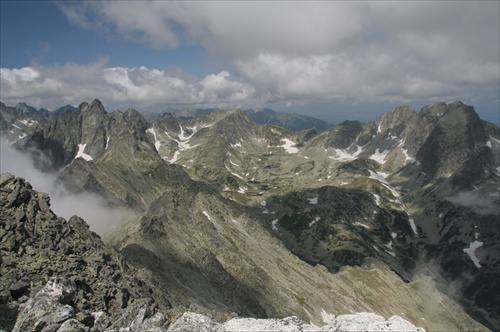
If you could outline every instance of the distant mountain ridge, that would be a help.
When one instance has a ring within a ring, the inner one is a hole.
[[[333,125],[325,121],[312,117],[294,113],[280,112],[265,108],[260,110],[250,109],[242,111],[258,124],[270,124],[294,131],[299,131],[313,128],[317,130],[324,130],[333,126]],[[223,111],[219,109],[210,108],[208,109],[168,109],[163,113],[169,113],[178,118],[187,119],[198,117],[212,112]],[[160,117],[160,114],[145,112],[145,118],[152,123]]]
[[[345,266],[371,266],[380,283],[387,278],[396,286],[396,279],[382,271],[388,267],[404,280],[418,280],[417,271],[428,271],[423,266],[437,265],[441,276],[434,276],[438,288],[454,296],[474,318],[494,329],[500,323],[494,313],[500,308],[496,292],[499,272],[498,223],[498,184],[500,173],[498,127],[481,121],[472,107],[459,102],[432,104],[417,112],[406,106],[398,107],[365,124],[355,121],[347,121],[325,130],[310,129],[297,131],[269,124],[259,124],[245,111],[211,111],[199,116],[184,118],[165,113],[151,123],[135,110],[107,112],[98,100],[80,105],[78,111],[68,110],[51,119],[36,121],[25,116],[26,112],[2,106],[3,131],[13,145],[21,149],[38,150],[50,159],[52,167],[61,171],[60,179],[74,191],[89,191],[98,194],[110,204],[135,209],[142,216],[116,236],[113,242],[128,262],[139,269],[144,268],[168,285],[174,304],[187,305],[192,301],[209,310],[242,312],[251,316],[281,316],[293,311],[308,321],[321,319],[321,308],[340,315],[339,304],[318,294],[318,287],[329,289],[354,308],[370,307],[370,311],[388,315],[395,310],[434,319],[423,327],[431,329],[464,329],[467,325],[454,314],[442,313],[439,319],[432,315],[437,308],[418,309],[414,302],[374,303],[355,284],[339,287]],[[361,270],[348,268],[349,279],[366,281]],[[449,285],[454,282],[463,283],[458,295]],[[489,211],[482,205],[474,205],[474,200],[490,203]],[[342,287],[351,291],[355,299],[341,291]],[[382,294],[373,293],[374,298],[380,299]],[[463,194],[475,199],[463,200]]]

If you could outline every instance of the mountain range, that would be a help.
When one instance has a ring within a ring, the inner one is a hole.
[[[71,193],[90,193],[98,197],[106,207],[129,210],[128,217],[106,234],[104,249],[109,250],[154,290],[151,294],[158,308],[190,309],[214,318],[238,316],[260,318],[281,318],[294,315],[318,325],[325,323],[325,316],[369,312],[388,318],[395,314],[427,330],[499,329],[500,294],[499,273],[499,221],[500,134],[498,126],[482,121],[472,107],[459,102],[431,104],[417,112],[407,106],[398,107],[370,122],[346,121],[331,127],[301,116],[283,116],[274,111],[202,110],[191,112],[167,112],[157,116],[145,116],[135,110],[107,112],[99,99],[75,108],[67,106],[53,112],[20,104],[13,107],[0,104],[0,130],[11,146],[30,155],[40,170],[57,174],[58,181]],[[29,289],[6,297],[8,303],[27,301]],[[2,273],[5,290],[20,280]],[[15,216],[16,212],[6,205],[4,215]],[[50,274],[45,272],[38,282],[47,282]],[[109,316],[118,315],[115,311],[104,308]],[[76,311],[89,311],[76,305]]]

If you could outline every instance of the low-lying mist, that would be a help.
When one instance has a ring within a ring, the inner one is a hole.
[[[498,215],[500,210],[499,207],[499,197],[498,193],[493,194],[488,196],[480,193],[476,191],[470,191],[466,192],[461,192],[453,196],[447,198],[447,200],[456,205],[459,205],[471,208],[475,213],[482,215],[486,215],[490,214],[494,215]]]
[[[71,216],[76,215],[84,219],[89,225],[91,229],[102,237],[107,237],[111,235],[112,231],[122,225],[127,221],[134,217],[134,212],[121,208],[113,208],[105,206],[101,197],[91,193],[83,193],[75,194],[68,191],[62,184],[57,181],[58,177],[58,173],[50,173],[39,171],[29,153],[24,153],[16,149],[8,143],[5,138],[0,138],[0,173],[10,172],[17,177],[23,178],[31,184],[34,190],[49,193],[51,200],[51,208],[54,213],[68,220]]]

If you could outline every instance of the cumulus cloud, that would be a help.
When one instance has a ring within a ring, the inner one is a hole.
[[[41,172],[35,165],[32,158],[27,154],[20,152],[7,143],[7,139],[0,137],[0,173],[8,172],[13,174],[18,177],[22,177],[32,185],[34,190],[49,193],[51,200],[51,209],[57,215],[63,217],[67,220],[73,215],[77,215],[85,220],[89,225],[92,230],[102,236],[107,236],[116,228],[133,216],[133,213],[124,209],[112,208],[104,206],[101,199],[95,195],[89,193],[73,194],[67,191],[62,184],[57,181],[57,174]]]
[[[131,68],[123,67],[105,67],[106,60],[101,60],[85,65],[68,64],[61,66],[46,67],[42,66],[16,69],[0,68],[2,102],[13,105],[19,101],[24,101],[34,106],[53,108],[59,107],[64,104],[78,104],[83,100],[98,98],[108,105],[118,108],[127,108],[132,106],[140,109],[156,106],[179,105],[222,106],[228,107],[241,105],[253,101],[254,87],[250,84],[232,77],[228,71],[223,71],[218,74],[211,74],[202,79],[198,80],[179,69],[166,70],[150,69],[144,66]]]
[[[74,103],[98,97],[109,105],[140,108],[154,106],[197,105],[201,106],[250,107],[276,102],[343,102],[364,104],[375,103],[407,104],[459,100],[471,103],[499,103],[498,91],[500,70],[500,25],[498,15],[500,3],[493,1],[355,2],[261,1],[257,2],[207,1],[200,2],[164,1],[132,2],[108,1],[82,1],[78,2],[60,2],[58,6],[70,22],[81,28],[95,31],[110,38],[121,38],[156,48],[172,48],[188,46],[201,46],[209,56],[225,63],[225,70],[202,77],[194,77],[181,70],[167,70],[143,67],[105,67],[106,59],[101,59],[92,64],[71,64],[43,68],[34,66],[18,69],[1,69],[3,101],[27,101],[37,106],[44,99]]]

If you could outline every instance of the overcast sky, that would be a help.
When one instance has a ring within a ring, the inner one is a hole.
[[[399,105],[409,105],[416,109],[434,102],[460,100],[474,107],[481,117],[498,124],[500,84],[500,1],[381,1],[359,2],[337,1],[178,1],[174,2],[162,1],[9,1],[1,0],[1,76],[0,99],[9,106],[23,100],[32,106],[53,109],[68,104],[76,105],[98,97],[109,111],[131,107],[141,111],[162,111],[170,107],[270,108],[312,115],[333,122],[345,119],[369,120]]]

